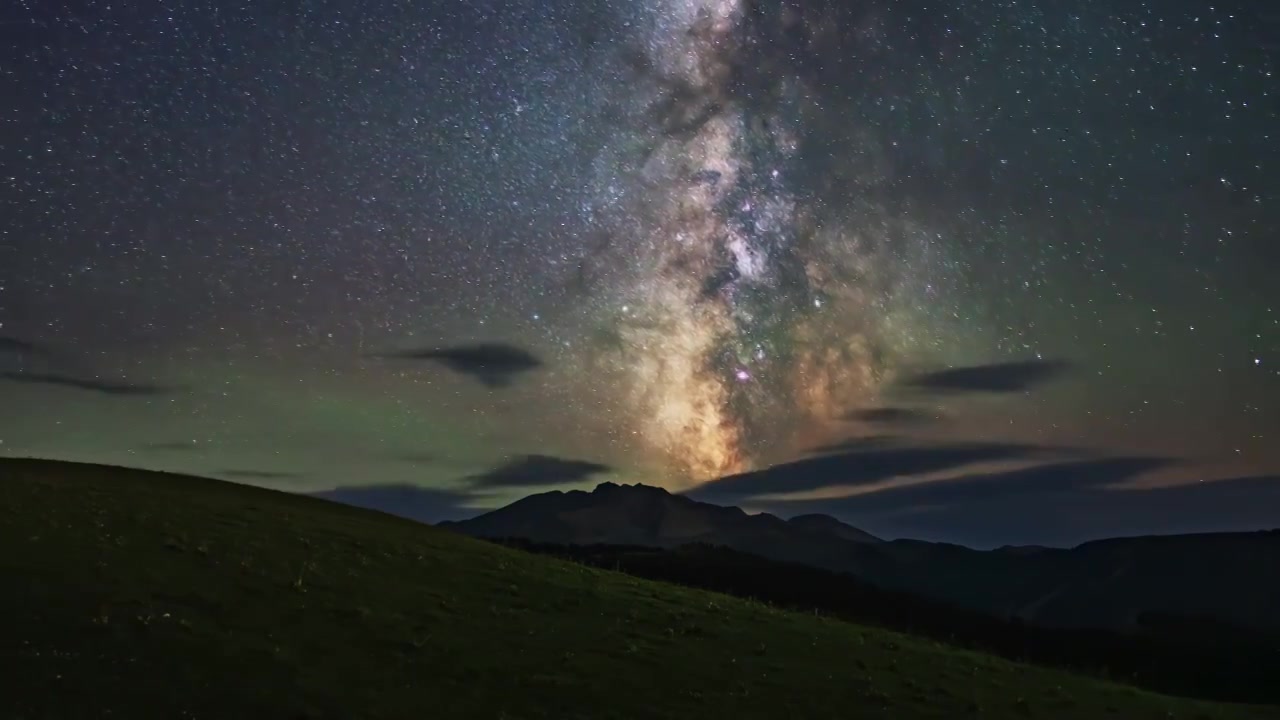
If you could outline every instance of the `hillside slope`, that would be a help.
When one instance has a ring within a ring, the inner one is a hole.
[[[787,613],[706,592],[686,590],[514,551],[396,518],[317,500],[203,479],[57,462],[0,460],[0,600],[0,666],[6,670],[0,717],[558,718],[798,717],[921,718],[1259,718],[1280,716],[1275,709],[1205,704],[1175,700],[816,617]]]
[[[1280,654],[1274,641],[1256,633],[1234,634],[1196,624],[1169,629],[1167,637],[1102,630],[1048,628],[1000,618],[906,593],[882,590],[847,573],[834,572],[799,563],[786,563],[720,546],[693,544],[671,549],[637,546],[595,545],[552,545],[510,538],[504,545],[641,577],[765,602],[780,607],[838,617],[856,624],[889,629],[1011,659],[1130,684],[1160,693],[1211,700],[1280,705]]]

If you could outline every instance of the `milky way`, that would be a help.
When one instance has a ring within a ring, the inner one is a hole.
[[[695,480],[741,470],[795,451],[832,431],[836,417],[874,401],[912,329],[905,302],[939,265],[928,254],[939,239],[863,196],[875,178],[799,194],[795,177],[813,174],[805,164],[806,121],[821,114],[823,99],[792,54],[820,24],[783,7],[769,14],[735,0],[667,0],[655,4],[638,38],[623,113],[626,119],[604,150],[594,179],[596,209],[613,258],[596,255],[588,263],[614,265],[607,281],[597,280],[606,314],[597,321],[616,326],[617,342],[602,358],[622,380],[632,421],[646,441],[666,456],[680,473]],[[838,145],[833,152],[867,155],[866,140]]]
[[[0,142],[0,348],[0,451],[244,477],[291,489],[386,482],[447,488],[526,455],[607,464],[620,479],[684,487],[722,473],[767,465],[831,442],[894,431],[918,442],[1010,442],[1188,459],[1159,472],[1161,483],[1280,471],[1280,297],[1273,274],[1280,261],[1280,20],[1269,2],[992,0],[480,0],[468,2],[111,3],[18,3],[0,27],[7,108]],[[1073,371],[1030,391],[906,398],[894,379],[930,369],[1064,360]],[[532,358],[516,376],[457,373],[438,352],[488,344]],[[885,417],[942,418],[913,424],[876,422]]]

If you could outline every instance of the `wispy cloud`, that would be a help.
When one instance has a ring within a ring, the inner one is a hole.
[[[610,472],[612,467],[599,463],[534,454],[521,457],[485,472],[470,476],[466,479],[475,485],[489,488],[516,487],[533,487],[537,486],[569,484],[580,482],[599,474]]]
[[[1026,360],[1020,361],[954,368],[917,374],[903,379],[900,384],[904,387],[917,390],[944,392],[974,392],[1007,393],[1022,392],[1060,377],[1073,366],[1063,360]]]
[[[531,353],[518,347],[502,343],[482,343],[471,345],[437,348],[399,350],[372,355],[381,358],[428,361],[443,365],[456,372],[473,378],[490,388],[509,386],[517,376],[542,367],[544,363]]]

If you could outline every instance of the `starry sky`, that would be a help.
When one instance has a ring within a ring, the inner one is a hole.
[[[1104,489],[1064,504],[1061,481],[1037,493],[1030,452],[995,453],[887,477],[857,491],[883,500],[850,506],[846,482],[726,500],[783,513],[794,501],[880,532],[985,543],[1046,541],[1026,518],[1052,517],[1056,541],[1145,532],[1249,528],[1268,522],[1241,486],[1280,475],[1280,12],[1262,0],[1217,3],[1133,1],[535,0],[415,3],[249,2],[16,3],[0,19],[0,86],[9,102],[0,112],[0,452],[205,474],[293,491],[404,485],[456,499],[459,510],[497,506],[530,491],[620,479],[687,491],[803,458],[817,447],[882,440],[919,449],[988,443],[1132,460]],[[495,342],[531,353],[539,363],[502,383],[484,383],[423,353]],[[1013,387],[946,387],[912,381],[953,368],[999,369],[1006,362],[1064,369]],[[466,480],[527,457],[558,458],[593,470],[474,489]],[[899,491],[1009,475],[1017,499]]]

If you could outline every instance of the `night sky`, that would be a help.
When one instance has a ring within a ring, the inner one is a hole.
[[[516,0],[501,2],[51,3],[19,0],[0,17],[0,213],[0,452],[199,473],[295,491],[410,484],[463,508],[492,507],[532,491],[614,480],[688,490],[798,459],[822,445],[902,447],[886,472],[721,498],[749,509],[827,511],[876,533],[991,544],[1078,541],[1096,536],[1280,526],[1280,31],[1271,2],[1110,1]],[[536,362],[506,378],[477,377],[426,353],[492,342],[531,353]],[[590,473],[510,475],[533,457]],[[1000,447],[1000,451],[913,462],[940,447]]]

